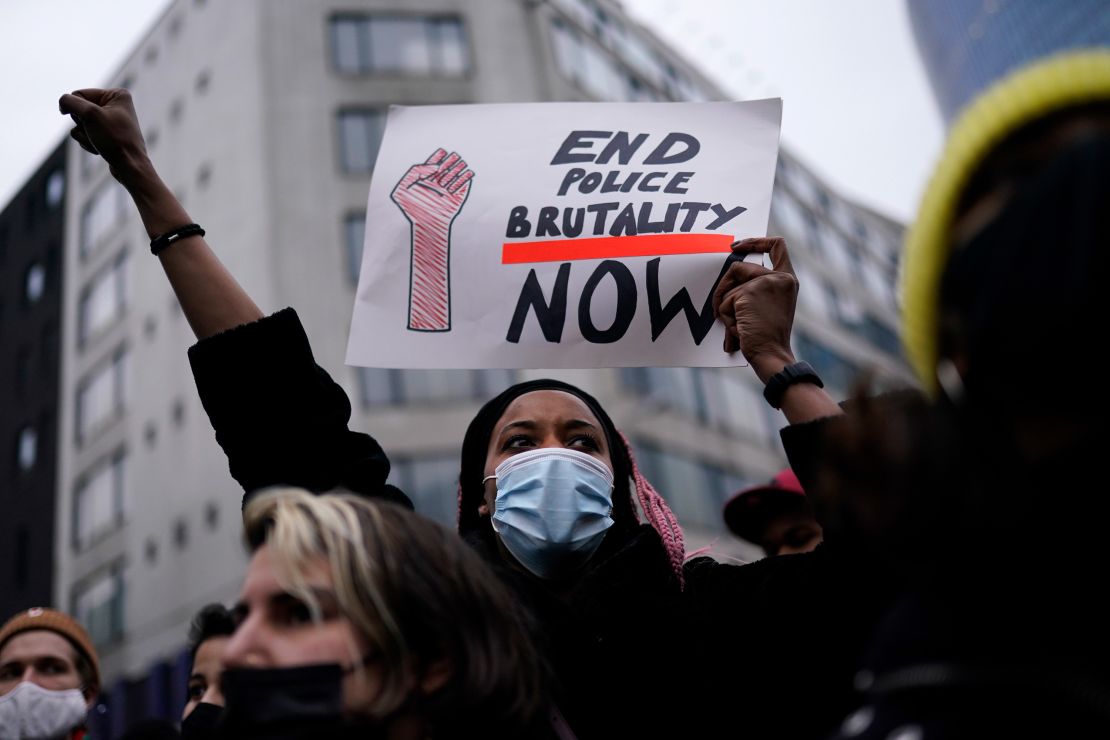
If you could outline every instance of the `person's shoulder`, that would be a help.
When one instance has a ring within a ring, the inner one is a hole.
[[[727,599],[746,598],[759,599],[769,597],[781,591],[790,590],[819,579],[827,566],[831,550],[823,543],[812,552],[768,557],[746,563],[722,562],[707,556],[693,558],[687,561],[684,568],[685,590],[687,596],[696,599]]]

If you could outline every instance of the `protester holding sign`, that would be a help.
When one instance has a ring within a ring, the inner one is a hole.
[[[665,503],[639,472],[625,439],[596,400],[578,388],[554,380],[515,385],[486,404],[467,430],[461,464],[459,529],[528,606],[540,630],[535,639],[556,671],[556,707],[578,737],[692,735],[725,727],[750,736],[820,736],[850,706],[851,675],[881,595],[848,543],[831,540],[813,553],[737,567],[702,558],[686,561],[681,530]],[[320,492],[344,481],[360,494],[401,499],[385,482],[389,465],[376,442],[347,429],[350,401],[314,362],[307,338],[291,308],[266,318],[220,264],[149,161],[127,92],[87,90],[62,97],[62,108],[79,122],[73,136],[87,149],[103,154],[136,203],[159,257],[200,342],[189,351],[198,388],[235,477],[249,494],[261,485],[286,481]],[[736,244],[734,256],[770,255],[772,269],[718,254],[708,275],[710,315],[723,319],[725,351],[741,349],[773,400],[794,424],[840,412],[810,370],[796,364],[789,343],[797,286],[782,239],[757,239]],[[393,206],[414,221],[406,239],[403,295],[421,298],[400,314],[400,331],[426,338],[455,325],[455,310],[444,311],[441,260],[483,172],[457,156],[434,151],[392,187]],[[399,195],[395,187],[422,188],[421,194]],[[433,234],[418,233],[417,224],[433,224]],[[649,522],[638,522],[637,503]],[[796,665],[810,666],[800,679]]]

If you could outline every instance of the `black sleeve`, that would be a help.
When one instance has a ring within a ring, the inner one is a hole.
[[[315,361],[307,337],[294,309],[288,308],[262,319],[204,339],[189,349],[189,357],[202,404],[214,428],[216,439],[228,457],[230,472],[248,494],[270,485],[296,485],[319,493],[339,486],[365,496],[383,498],[411,509],[412,503],[401,491],[386,483],[390,467],[384,451],[372,437],[347,429],[352,409],[346,394]]]
[[[727,565],[702,557],[687,562],[684,595],[687,636],[695,638],[688,648],[704,673],[698,677],[704,701],[733,708],[746,737],[826,737],[855,704],[853,679],[875,625],[889,599],[888,584],[874,579],[874,573],[835,545],[826,542],[810,553],[770,557],[745,565]]]
[[[804,490],[811,493],[817,490],[817,474],[823,459],[823,443],[826,434],[835,429],[836,425],[843,422],[844,417],[832,416],[785,427],[779,433],[791,468],[797,476]]]

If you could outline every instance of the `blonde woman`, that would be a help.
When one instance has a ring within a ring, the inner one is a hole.
[[[252,499],[244,511],[245,536],[252,555],[238,604],[232,609],[237,626],[225,650],[223,733],[230,737],[345,737],[346,733],[397,740],[432,737],[529,737],[547,735],[540,665],[506,590],[480,559],[457,535],[401,507],[340,493],[318,496],[299,489],[272,489]]]

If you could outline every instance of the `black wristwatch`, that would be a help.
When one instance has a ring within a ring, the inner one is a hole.
[[[787,366],[768,380],[763,392],[764,398],[775,409],[781,408],[781,404],[784,393],[789,386],[799,383],[808,383],[823,388],[823,383],[812,367],[807,362],[798,362]]]

